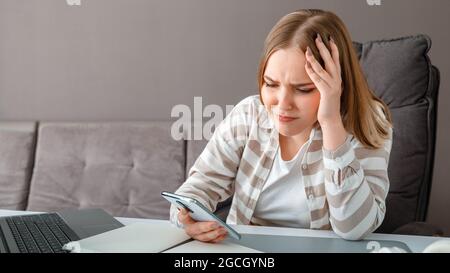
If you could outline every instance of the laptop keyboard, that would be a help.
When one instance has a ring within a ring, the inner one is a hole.
[[[48,213],[44,214],[6,217],[6,220],[12,232],[14,238],[21,253],[64,253],[67,252],[61,249],[63,245],[73,240],[76,240],[78,236],[68,227],[58,214],[54,213]]]

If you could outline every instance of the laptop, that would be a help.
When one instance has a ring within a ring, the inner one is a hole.
[[[82,239],[108,231],[125,226],[102,209],[80,209],[78,210],[66,210],[59,212],[0,217],[0,253],[66,253],[61,247],[68,242]]]

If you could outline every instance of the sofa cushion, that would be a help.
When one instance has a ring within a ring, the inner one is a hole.
[[[390,188],[386,202],[387,208],[384,222],[378,231],[391,232],[398,227],[408,223],[425,219],[420,219],[418,202],[420,194],[424,188],[424,183],[431,183],[428,178],[427,167],[432,161],[433,148],[430,128],[434,118],[429,114],[433,103],[430,93],[437,88],[436,83],[437,79],[432,76],[432,67],[427,55],[431,45],[430,39],[422,34],[417,36],[386,40],[369,42],[361,44],[354,43],[360,57],[360,62],[371,88],[389,107],[391,111],[394,125],[393,134],[393,143],[388,170],[390,182]]]
[[[204,139],[202,140],[187,140],[186,143],[187,147],[186,152],[186,178],[185,176],[186,179],[188,175],[190,170],[194,164],[197,159],[200,155],[206,146],[208,142],[208,141]]]
[[[43,211],[54,211],[66,208],[77,208],[98,207],[103,208],[114,216],[141,217],[146,218],[169,219],[169,203],[159,195],[161,191],[175,191],[184,180],[185,157],[184,152],[184,141],[174,141],[170,136],[170,122],[145,122],[141,123],[44,123],[39,126],[39,134],[37,146],[35,168],[31,184],[28,210]]]
[[[0,125],[0,208],[4,209],[25,210],[27,200],[34,155],[36,126],[35,122],[1,122]]]

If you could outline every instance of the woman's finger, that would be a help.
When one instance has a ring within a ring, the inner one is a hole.
[[[306,71],[308,75],[313,82],[317,89],[320,91],[325,89],[329,87],[328,86],[325,82],[313,69],[308,61],[306,61],[305,68]]]
[[[209,242],[214,243],[219,243],[226,239],[227,238],[227,234],[223,234],[225,235],[222,235],[211,241]]]
[[[217,228],[215,230],[199,234],[193,238],[204,242],[208,242],[212,241],[225,234],[226,234],[226,230],[222,228]]]
[[[341,73],[340,58],[339,51],[337,46],[335,42],[331,36],[330,40],[330,44],[332,57],[334,61],[334,64],[338,73],[338,74],[341,78]]]
[[[307,46],[306,55],[305,53],[307,62],[309,62],[314,73],[323,80],[328,83],[332,81],[332,79],[328,72],[324,70],[320,63],[316,60],[312,53],[311,49],[308,47]]]
[[[201,234],[210,232],[215,230],[219,228],[219,225],[215,222],[196,222],[195,224],[186,226],[185,229],[186,233],[190,235],[191,236],[196,236]]]
[[[183,208],[184,209],[180,209],[178,213],[178,218],[179,222],[183,224],[184,225],[188,225],[196,223],[196,221],[191,218],[187,210]]]
[[[337,75],[337,69],[333,59],[331,53],[326,46],[323,41],[320,35],[321,34],[317,34],[317,35],[316,41],[315,39],[316,45],[319,50],[321,56],[324,61],[326,70],[332,77],[336,77]]]

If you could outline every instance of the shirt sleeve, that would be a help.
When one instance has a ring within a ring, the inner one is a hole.
[[[349,135],[344,143],[334,151],[330,151],[323,148],[326,195],[329,207],[330,215],[330,222],[334,232],[344,239],[353,240],[360,240],[380,226],[384,218],[386,210],[385,201],[389,188],[389,180],[387,171],[392,143],[392,129],[389,129],[389,138],[385,140],[383,147],[376,149],[370,149],[365,147],[355,138]]]

